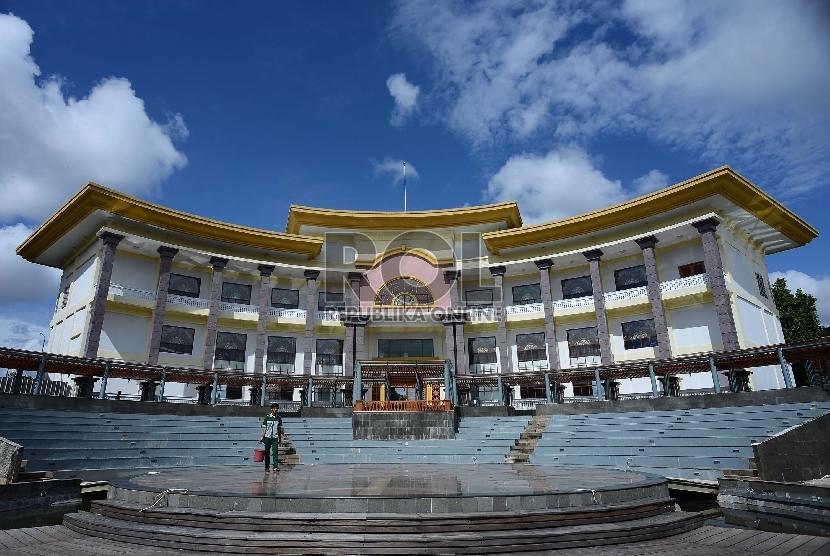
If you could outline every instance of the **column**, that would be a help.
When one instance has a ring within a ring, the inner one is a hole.
[[[209,260],[213,268],[213,274],[211,283],[209,313],[205,336],[205,350],[203,356],[203,369],[211,369],[215,353],[215,349],[217,333],[217,324],[222,285],[223,271],[228,262],[228,259],[213,257]],[[216,393],[214,390],[213,394],[215,397]]]
[[[613,364],[613,359],[610,341],[606,312],[604,304],[604,295],[602,284],[600,269],[600,259],[603,254],[601,250],[597,249],[584,252],[583,254],[589,262],[590,271],[596,315],[598,336],[600,344],[601,358],[602,365],[609,365]]]
[[[354,376],[355,350],[355,326],[349,317],[347,316],[344,322],[346,329],[344,344],[344,376]]]
[[[550,279],[550,268],[554,265],[550,259],[535,260],[536,267],[540,270],[540,286],[545,318],[545,334],[547,346],[549,369],[555,370],[560,368],[558,348],[556,338],[554,318],[552,304],[552,295]]]
[[[362,277],[361,273],[354,272],[352,273],[348,273],[348,279],[351,287],[346,289],[346,307],[355,311],[355,312],[359,312],[360,308],[360,301],[359,296],[360,288],[360,284]]]
[[[454,368],[456,364],[456,359],[455,354],[456,348],[455,341],[454,324],[453,316],[447,315],[443,323],[445,328],[444,335],[445,361]]]
[[[499,352],[500,362],[500,373],[505,373],[509,372],[510,366],[509,362],[508,347],[506,327],[506,317],[503,286],[503,277],[506,271],[505,266],[493,266],[488,269],[495,280],[494,291],[494,303],[498,321],[498,326],[496,339]]]
[[[160,256],[160,267],[156,295],[156,300],[155,309],[153,315],[153,321],[148,358],[148,365],[154,365],[158,364],[160,346],[166,307],[171,268],[173,259],[178,252],[178,249],[165,246],[161,246],[157,250]]]
[[[304,338],[304,353],[303,368],[304,374],[311,375],[313,363],[312,358],[315,346],[314,323],[317,305],[317,286],[316,281],[320,273],[318,270],[305,270],[304,275],[307,280],[306,311],[306,318]]]
[[[450,301],[454,316],[453,322],[454,346],[454,357],[455,373],[466,373],[466,360],[464,355],[465,341],[464,325],[465,321],[465,314],[462,309],[459,297],[458,284],[458,279],[461,273],[460,271],[444,271],[445,282],[450,285]]]
[[[356,323],[355,330],[355,358],[358,362],[367,359],[365,347],[365,332],[366,320],[361,319],[359,323]]]
[[[108,292],[110,285],[115,255],[117,246],[125,236],[108,232],[103,232],[100,237],[104,245],[100,271],[92,303],[90,324],[84,354],[88,359],[97,357],[101,334],[105,315]]]
[[[667,359],[672,357],[670,341],[662,298],[654,248],[658,240],[653,235],[635,240],[643,253],[648,285],[648,295],[652,309],[658,343],[657,354],[660,359]]]
[[[724,348],[727,351],[740,349],[737,332],[730,302],[724,279],[721,256],[715,231],[720,221],[713,217],[691,224],[698,230],[701,235],[704,253],[704,262],[713,294],[715,307]]]
[[[263,373],[265,369],[264,359],[266,354],[267,336],[267,319],[270,302],[270,279],[275,267],[268,265],[260,265],[258,268],[261,278],[258,306],[258,318],[255,353],[255,360],[253,370],[254,373]]]

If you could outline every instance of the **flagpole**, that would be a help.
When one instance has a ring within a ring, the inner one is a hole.
[[[403,165],[403,177],[404,199],[404,212],[408,211],[407,210],[407,201],[406,180],[406,163],[404,160]]]

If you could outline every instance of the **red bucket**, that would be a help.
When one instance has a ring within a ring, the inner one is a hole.
[[[254,462],[263,462],[265,457],[266,452],[264,448],[254,448]]]

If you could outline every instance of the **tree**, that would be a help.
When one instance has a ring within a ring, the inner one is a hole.
[[[782,330],[786,342],[802,341],[829,335],[830,331],[829,327],[822,327],[818,315],[815,297],[798,289],[793,295],[784,278],[779,278],[773,285],[771,289],[774,302],[779,312]],[[812,366],[800,362],[792,365],[792,370],[797,386],[804,386],[814,384],[821,384],[823,380],[820,374],[816,373]]]

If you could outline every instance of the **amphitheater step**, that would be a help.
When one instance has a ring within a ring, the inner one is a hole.
[[[552,417],[551,415],[534,415],[528,423],[524,431],[521,433],[519,438],[510,449],[510,453],[505,458],[505,462],[510,463],[524,463],[528,462]]]

